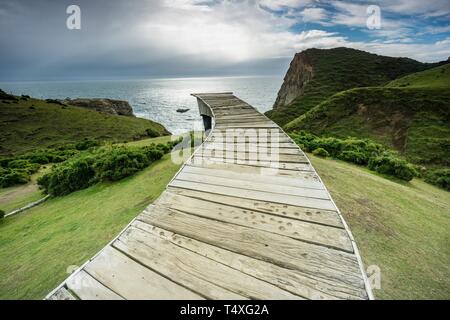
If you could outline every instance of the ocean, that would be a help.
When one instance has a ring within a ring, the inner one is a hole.
[[[198,112],[196,99],[189,94],[199,92],[217,92],[230,91],[262,112],[270,110],[276,98],[277,93],[283,81],[282,76],[250,76],[248,77],[222,77],[151,79],[68,81],[50,81],[16,82],[0,83],[0,90],[17,95],[25,94],[37,98],[51,98],[55,99],[74,98],[105,98],[125,100],[129,102],[136,116],[153,120],[163,124],[173,135],[193,130],[202,130],[202,124]],[[177,112],[179,108],[190,110],[182,114]]]

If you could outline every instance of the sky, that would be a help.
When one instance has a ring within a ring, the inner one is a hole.
[[[375,1],[281,0],[52,0],[0,0],[0,81],[32,80],[121,78],[132,77],[183,77],[249,75],[279,75],[284,74],[294,54],[309,48],[329,48],[345,46],[384,55],[408,57],[425,62],[446,60],[450,55],[450,0],[383,0]],[[77,5],[80,9],[80,29],[67,29],[67,20],[71,15],[66,12],[68,5]],[[376,19],[373,9],[367,10],[372,5],[379,7],[380,19]]]

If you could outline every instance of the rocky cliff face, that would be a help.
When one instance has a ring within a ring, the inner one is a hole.
[[[115,115],[134,116],[132,108],[127,101],[120,100],[106,99],[68,99],[64,100],[64,104],[96,110],[96,111]]]
[[[295,99],[303,94],[304,88],[307,82],[311,80],[313,76],[313,67],[311,61],[305,52],[296,53],[285,76],[284,81],[278,93],[278,95],[274,105],[274,109],[290,104]]]

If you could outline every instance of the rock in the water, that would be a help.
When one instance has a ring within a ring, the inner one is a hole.
[[[103,99],[88,99],[79,98],[75,99],[68,99],[64,101],[65,103],[73,106],[96,110],[96,111],[115,115],[134,116],[132,108],[128,102],[123,100]]]
[[[178,113],[184,113],[190,110],[189,108],[180,108],[176,110]]]

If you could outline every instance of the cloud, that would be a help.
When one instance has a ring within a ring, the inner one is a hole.
[[[329,25],[331,24],[327,21],[328,17],[328,14],[326,10],[322,8],[314,7],[310,8],[306,8],[302,10],[299,14],[299,15],[302,19],[302,21],[306,23],[311,22],[320,24],[325,25]]]
[[[347,46],[387,55],[406,56],[425,61],[440,60],[449,56],[449,45],[434,38],[432,43],[413,43],[417,29],[412,29],[410,20],[383,16],[382,30],[367,30],[366,25],[366,4],[360,3],[314,1],[310,0],[150,0],[121,1],[99,0],[78,0],[82,13],[82,30],[70,31],[65,28],[66,7],[73,2],[69,0],[12,1],[3,0],[0,4],[0,42],[2,46],[0,53],[1,78],[8,79],[13,77],[84,76],[127,76],[131,75],[154,76],[174,75],[178,76],[224,74],[247,71],[251,73],[283,72],[285,63],[291,59],[294,53],[311,47],[326,48]],[[402,10],[403,1],[381,2],[382,10]],[[447,29],[442,25],[427,25],[428,33],[445,33]],[[365,33],[365,38],[353,38],[353,27]],[[445,9],[442,5],[436,7],[433,3],[427,13]]]

